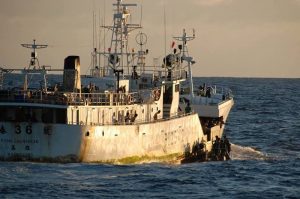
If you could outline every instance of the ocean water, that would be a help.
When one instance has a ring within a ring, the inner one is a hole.
[[[229,86],[234,93],[235,105],[230,114],[226,129],[226,133],[232,143],[232,161],[196,163],[182,165],[166,163],[147,163],[131,165],[83,164],[76,163],[68,164],[17,162],[0,162],[0,198],[223,198],[300,198],[300,79],[265,79],[243,78],[195,78],[196,84],[208,83]]]

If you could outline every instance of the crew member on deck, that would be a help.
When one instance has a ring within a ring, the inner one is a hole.
[[[162,113],[161,112],[160,110],[154,114],[154,120],[157,120],[158,118],[158,114]]]
[[[114,112],[112,118],[112,123],[115,124],[117,124],[116,114]]]
[[[188,101],[186,108],[185,107],[185,112],[186,114],[191,112],[191,110],[190,103]]]
[[[225,151],[226,151],[225,156],[226,160],[230,160],[231,145],[227,137],[225,136],[227,135],[224,135],[224,139]]]
[[[220,150],[220,139],[217,135],[216,138],[213,144],[212,148],[213,156],[212,156],[214,160],[219,160]]]
[[[131,120],[131,121],[129,122],[134,123],[138,115],[135,110],[133,117],[132,115]]]
[[[125,117],[125,124],[130,124],[130,116],[128,110]]]

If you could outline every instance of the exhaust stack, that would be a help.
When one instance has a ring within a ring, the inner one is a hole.
[[[81,87],[80,68],[80,57],[78,56],[69,56],[65,58],[64,63],[63,83],[63,87],[65,91],[70,92],[81,92]]]

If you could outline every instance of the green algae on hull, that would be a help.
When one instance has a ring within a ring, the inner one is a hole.
[[[174,153],[172,154],[171,154],[163,156],[150,156],[146,155],[142,156],[133,156],[120,159],[116,160],[98,161],[94,163],[98,163],[115,164],[125,164],[123,165],[130,164],[139,164],[143,163],[160,162],[165,162],[169,163],[171,162],[175,162],[179,159],[178,158],[182,156],[182,153]]]
[[[115,161],[121,164],[132,164],[148,162],[169,162],[174,161],[183,154],[179,153],[173,153],[175,154],[171,154],[163,156],[147,156],[149,155],[141,156],[134,156],[125,158]]]

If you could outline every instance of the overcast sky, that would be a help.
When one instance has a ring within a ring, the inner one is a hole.
[[[181,35],[183,27],[192,34],[192,28],[196,29],[196,39],[189,44],[189,52],[197,62],[193,67],[195,76],[257,77],[291,77],[300,78],[300,0],[137,0],[137,4],[142,4],[143,15],[142,19],[143,30],[148,36],[147,47],[150,51],[147,62],[152,63],[153,57],[164,57],[164,15],[163,11],[165,4],[166,14],[168,47],[172,41],[172,36]],[[92,47],[92,22],[93,10],[103,18],[105,4],[106,24],[110,24],[112,20],[111,12],[112,10],[111,3],[116,1],[109,0],[0,0],[0,65],[15,68],[24,67],[28,65],[30,50],[21,47],[20,43],[30,43],[34,37],[38,43],[46,43],[50,47],[39,51],[40,64],[45,65],[50,65],[55,68],[62,68],[64,59],[67,55],[79,55],[81,59],[82,71],[86,72],[90,65],[90,54]],[[133,22],[140,22],[140,8],[134,10]],[[134,0],[128,0],[124,3],[132,3]],[[131,35],[135,37],[137,31]],[[135,42],[130,46],[135,47]]]

